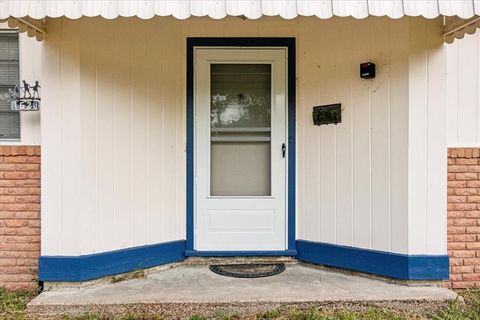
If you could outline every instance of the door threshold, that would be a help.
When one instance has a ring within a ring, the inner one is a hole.
[[[185,250],[184,256],[189,257],[227,257],[240,256],[238,257],[247,256],[297,256],[297,250],[272,251],[203,251],[189,250]]]

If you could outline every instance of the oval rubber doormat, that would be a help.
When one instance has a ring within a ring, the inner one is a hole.
[[[220,275],[238,278],[256,278],[272,276],[281,273],[285,270],[285,265],[282,263],[278,264],[243,264],[221,265],[210,265],[210,270]]]

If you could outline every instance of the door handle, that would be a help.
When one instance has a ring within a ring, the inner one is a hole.
[[[282,145],[282,157],[285,158],[286,152],[286,145],[284,142]]]

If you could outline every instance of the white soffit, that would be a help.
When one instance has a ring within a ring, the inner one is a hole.
[[[257,19],[263,16],[279,16],[286,19],[292,19],[298,16],[315,16],[322,19],[326,19],[336,16],[344,17],[349,16],[360,19],[370,15],[377,16],[387,16],[391,18],[400,18],[404,16],[422,16],[429,19],[441,16],[456,16],[461,19],[467,20],[480,15],[480,0],[141,0],[137,1],[115,0],[0,0],[0,19],[16,18],[21,22],[30,18],[29,23],[36,27],[29,26],[30,30],[35,30],[41,24],[33,20],[41,20],[47,17],[53,18],[64,17],[75,19],[85,16],[90,17],[99,16],[109,19],[137,16],[142,19],[149,19],[155,16],[172,16],[179,19],[186,19],[192,16],[206,16],[216,19],[221,19],[227,16],[239,16],[251,19]]]

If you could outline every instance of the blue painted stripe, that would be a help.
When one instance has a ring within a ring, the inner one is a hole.
[[[443,280],[449,278],[449,259],[447,255],[409,255],[385,252],[330,244],[314,242],[302,240],[297,240],[297,259],[302,261],[368,273],[404,280]]]
[[[90,280],[98,278],[152,267],[160,265],[184,260],[185,240],[179,240],[160,244],[142,246],[102,253],[78,256],[41,256],[39,259],[39,281],[69,281],[74,282]]]
[[[39,260],[39,281],[69,281],[74,282],[90,280],[98,278],[184,260],[186,256],[295,256],[299,260],[312,263],[347,269],[406,280],[443,280],[449,278],[449,261],[447,255],[409,255],[393,253],[300,240],[296,241],[297,250],[275,251],[202,251],[186,250],[186,240],[179,240],[170,242],[125,249],[102,253],[79,256],[41,256]]]
[[[275,251],[203,251],[185,250],[185,256],[215,257],[220,257],[241,256],[297,256],[297,250]]]

